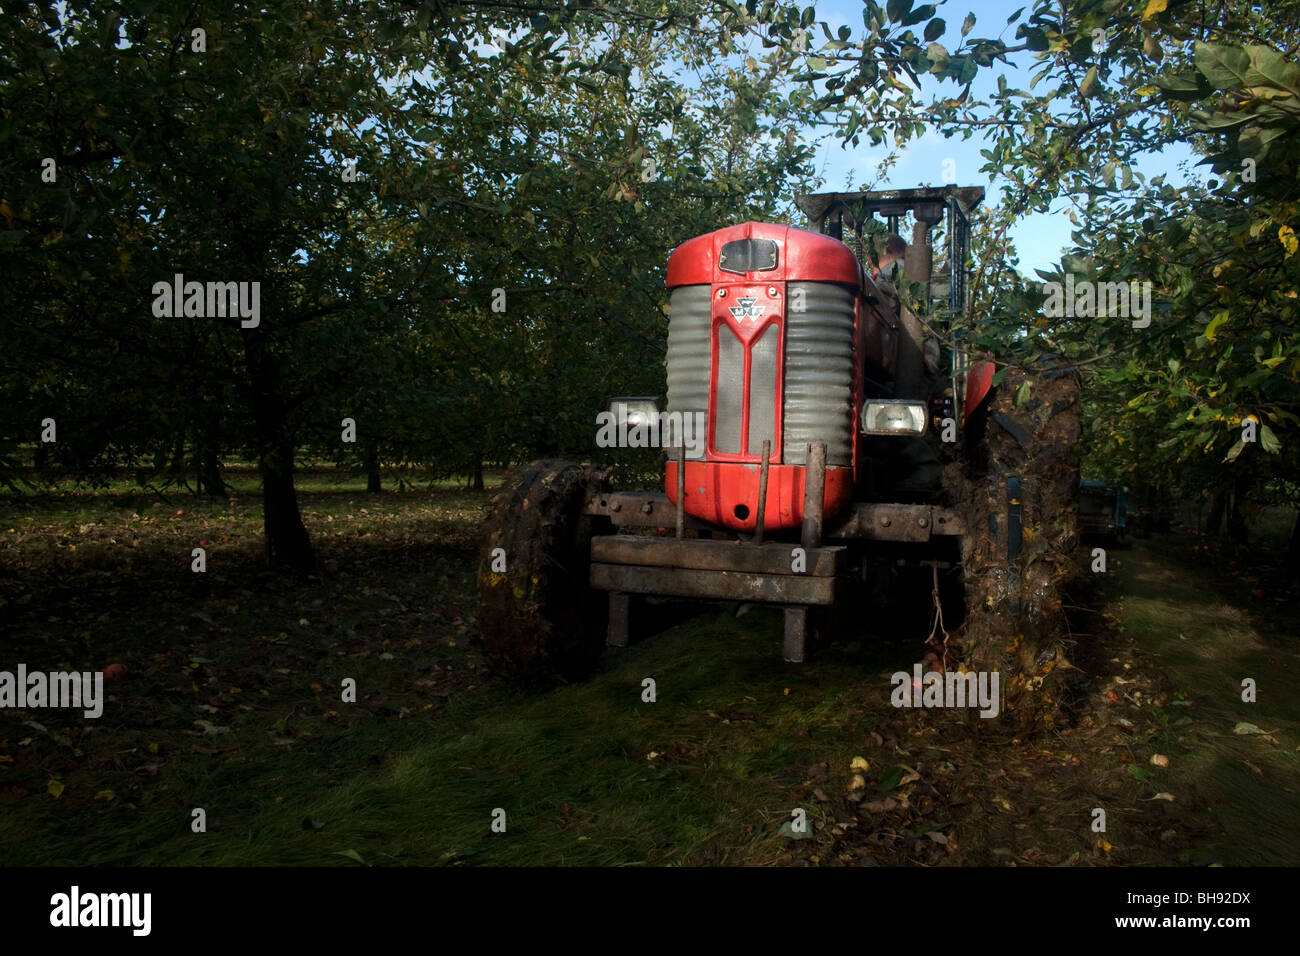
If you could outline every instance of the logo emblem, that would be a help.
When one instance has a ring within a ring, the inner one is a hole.
[[[737,305],[730,308],[730,312],[738,321],[756,320],[763,315],[764,309],[763,305],[756,305],[758,299],[755,297],[737,298]]]

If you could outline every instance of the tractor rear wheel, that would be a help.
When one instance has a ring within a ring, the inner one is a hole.
[[[964,559],[968,614],[960,640],[968,667],[999,672],[1008,715],[1018,726],[1051,725],[1062,701],[1062,678],[1070,668],[1066,659],[1064,593],[1078,573],[1074,555],[1078,542],[1076,504],[1079,478],[1080,378],[1073,368],[1011,368],[989,399],[965,484],[968,536]]]
[[[585,679],[591,673],[604,650],[608,615],[608,595],[589,586],[590,544],[592,535],[607,532],[608,520],[582,514],[586,495],[603,487],[606,471],[566,461],[544,460],[521,467],[505,483],[494,502],[484,529],[486,538],[479,566],[478,643],[492,672],[521,684],[538,685]]]

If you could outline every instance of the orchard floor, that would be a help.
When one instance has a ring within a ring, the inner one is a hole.
[[[166,504],[71,492],[0,502],[0,670],[98,670],[121,663],[128,675],[110,684],[102,718],[55,710],[0,710],[0,865],[1100,865],[1300,863],[1290,832],[1300,806],[1297,594],[1269,581],[1266,571],[1221,566],[1192,539],[1166,535],[1115,551],[1082,620],[1071,658],[1086,674],[1082,695],[1060,726],[1020,740],[999,731],[998,721],[890,707],[890,673],[911,668],[924,633],[869,633],[823,648],[809,665],[782,664],[778,613],[713,608],[607,659],[592,681],[525,696],[486,674],[473,647],[476,534],[489,496],[448,487],[373,494],[321,477],[305,482],[301,505],[323,564],[319,575],[274,576],[260,567],[260,513],[254,486],[245,482],[228,503],[173,496]],[[784,832],[795,808],[805,811],[810,833]],[[207,573],[191,573],[191,548],[207,548]],[[1241,679],[1257,681],[1258,704],[1241,702]],[[357,702],[341,701],[342,681],[356,680]],[[644,678],[655,679],[656,702],[642,702]],[[504,811],[505,833],[492,832],[495,810]],[[202,809],[207,832],[194,832],[195,809]]]

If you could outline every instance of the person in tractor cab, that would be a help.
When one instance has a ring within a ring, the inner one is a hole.
[[[889,470],[893,487],[900,492],[916,494],[922,498],[939,488],[942,465],[929,442],[918,438],[894,439],[884,467]],[[895,315],[904,316],[904,309],[895,282],[906,277],[905,269],[908,244],[901,236],[892,233],[887,236],[884,254],[870,274],[876,286],[887,299]],[[927,405],[943,386],[940,364],[940,345],[933,337],[925,336],[921,343],[921,388]]]
[[[904,268],[908,245],[899,235],[891,233],[887,238],[885,251],[876,268],[872,270],[871,275],[874,282],[892,301],[896,314],[900,311],[901,300],[894,282],[896,269],[900,270]],[[934,388],[938,387],[940,355],[939,343],[928,336],[924,342],[923,360],[928,378]]]
[[[887,238],[885,250],[878,263],[869,272],[870,278],[887,299],[896,315],[900,313],[901,300],[894,282],[896,271],[900,273],[903,267],[908,244],[900,236],[891,233]]]
[[[878,264],[872,271],[872,278],[878,282],[882,280],[889,281],[892,279],[893,268],[902,268],[907,249],[907,243],[899,235],[891,233],[887,238],[885,251]]]

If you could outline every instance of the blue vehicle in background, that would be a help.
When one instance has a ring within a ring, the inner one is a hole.
[[[1078,530],[1080,537],[1101,538],[1113,546],[1122,542],[1127,534],[1128,518],[1128,503],[1126,491],[1123,487],[1099,481],[1081,481],[1080,485],[1078,511]]]

